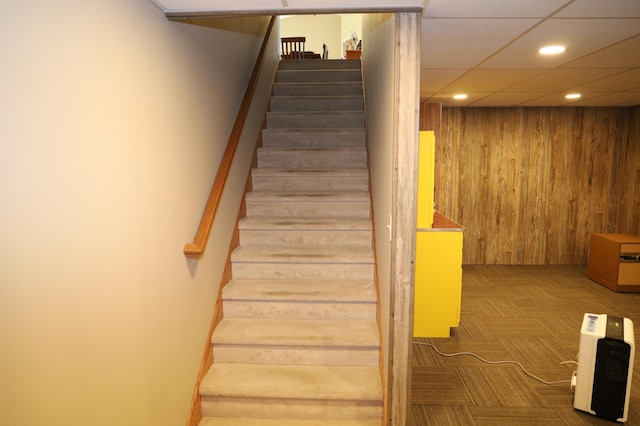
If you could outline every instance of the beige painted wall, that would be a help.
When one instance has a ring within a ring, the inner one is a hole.
[[[281,37],[306,36],[305,50],[322,54],[323,50],[323,44],[326,44],[329,50],[329,59],[336,59],[340,58],[340,42],[341,20],[340,15],[330,14],[321,14],[317,15],[299,15],[282,18],[280,20],[280,31]]]
[[[362,26],[362,14],[346,14],[342,15],[332,14],[319,14],[315,15],[299,15],[284,17],[281,18],[281,37],[306,36],[306,51],[314,51],[321,54],[323,50],[323,43],[326,44],[329,50],[328,59],[341,59],[344,55],[343,40],[348,37],[351,30],[356,31],[357,35],[361,38]]]
[[[362,28],[364,14],[342,14],[341,31],[341,35],[340,39],[341,45],[341,57],[345,55],[345,48],[342,42],[349,37],[351,31],[355,31],[359,39],[363,39],[363,33],[362,35],[363,27]]]
[[[392,178],[394,162],[393,148],[394,134],[394,66],[395,14],[370,14],[363,16],[363,40],[367,40],[363,45],[362,59],[363,65],[369,148],[374,209],[376,250],[381,302],[381,311],[383,342],[385,349],[385,371],[389,373],[389,342],[391,296],[391,245],[387,226],[393,209],[392,202]]]
[[[0,424],[13,426],[42,425],[176,426],[185,423],[234,221],[248,166],[248,158],[235,167],[222,203],[224,214],[218,217],[203,260],[187,260],[182,253],[183,244],[192,239],[262,39],[247,32],[198,27],[168,21],[151,2],[120,0],[67,1],[63,2],[14,2],[5,5],[0,22],[0,51],[4,52],[0,75],[0,343]],[[251,113],[252,131],[246,131],[238,155],[248,157],[262,119],[262,113]],[[267,24],[264,18],[252,18],[252,27]],[[275,42],[269,60],[275,66]],[[261,84],[265,100],[269,84]]]

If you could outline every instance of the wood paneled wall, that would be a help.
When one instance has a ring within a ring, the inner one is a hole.
[[[463,257],[463,264],[586,264],[591,232],[624,232],[640,235],[640,107],[627,108],[543,107],[537,108],[442,108],[441,138],[436,142],[436,209],[465,227]]]

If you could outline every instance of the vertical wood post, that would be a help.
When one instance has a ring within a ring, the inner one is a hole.
[[[417,159],[419,116],[420,22],[421,14],[414,12],[396,13],[395,84],[394,113],[394,167],[392,183],[393,187],[393,220],[391,272],[391,302],[392,316],[390,324],[390,411],[389,422],[394,426],[403,426],[407,423],[410,412],[411,398],[413,315],[415,245],[417,189]]]

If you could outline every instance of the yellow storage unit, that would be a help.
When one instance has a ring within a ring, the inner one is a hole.
[[[414,337],[450,337],[450,327],[458,327],[460,319],[461,289],[462,279],[462,247],[463,237],[462,228],[431,228],[432,229],[417,232],[416,243],[415,291],[414,296]]]
[[[451,327],[458,327],[460,319],[461,288],[462,282],[462,258],[463,228],[433,209],[434,179],[434,149],[433,132],[420,132],[418,184],[418,213],[416,247],[414,309],[414,337],[449,337]]]
[[[433,223],[434,215],[434,186],[435,164],[435,137],[433,131],[419,131],[418,177],[418,189],[417,212],[417,228],[431,228]]]

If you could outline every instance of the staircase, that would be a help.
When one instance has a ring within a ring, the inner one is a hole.
[[[360,61],[286,60],[281,62],[274,85],[256,168],[252,170],[252,191],[246,194],[246,216],[239,222],[240,244],[232,254],[232,280],[223,290],[223,318],[212,335],[214,362],[200,385],[202,415],[200,426],[225,425],[271,425],[380,426],[382,421],[382,389],[379,362],[380,340],[376,317],[377,295],[374,280],[374,255],[372,247],[372,228]]]

